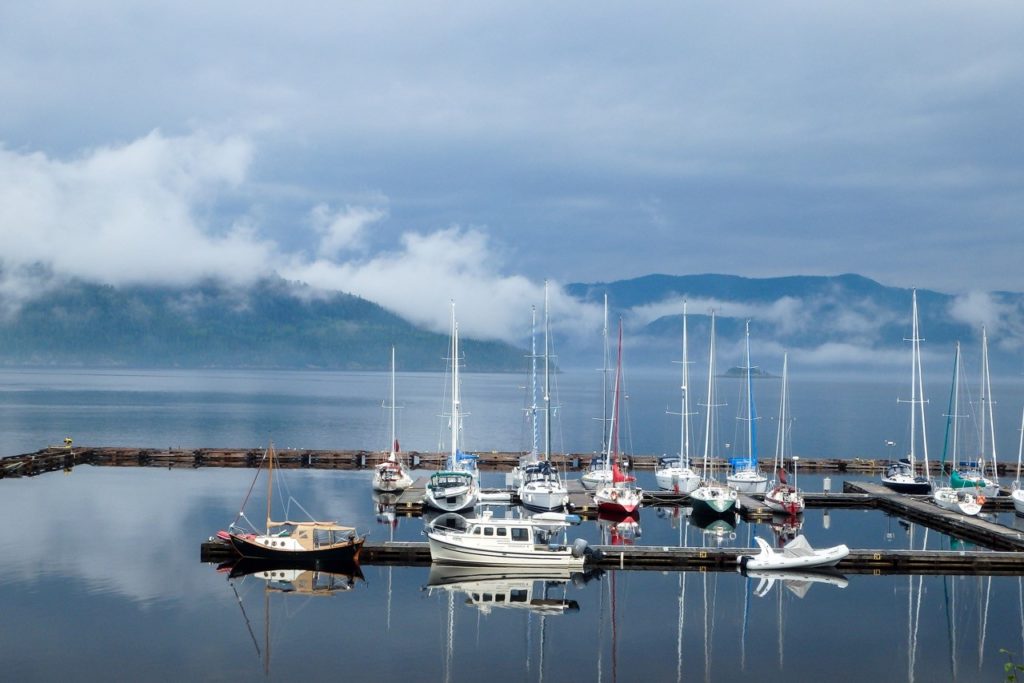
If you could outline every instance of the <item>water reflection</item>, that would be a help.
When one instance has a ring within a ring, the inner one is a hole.
[[[269,677],[271,672],[272,632],[272,619],[271,596],[277,595],[289,600],[318,598],[351,591],[364,577],[358,564],[353,562],[297,561],[286,562],[248,558],[239,558],[220,564],[217,568],[218,573],[226,573],[257,656],[261,661],[265,675]],[[242,584],[250,580],[257,581],[262,591],[263,638],[262,645],[256,635],[250,614],[257,606],[251,603],[247,611],[245,600],[239,590]]]

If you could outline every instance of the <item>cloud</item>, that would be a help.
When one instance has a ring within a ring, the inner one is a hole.
[[[382,252],[368,259],[339,262],[323,258],[308,261],[298,256],[282,269],[283,275],[325,290],[344,290],[371,300],[415,323],[436,331],[445,331],[449,328],[450,302],[454,301],[461,330],[475,338],[515,340],[524,338],[529,330],[531,306],[543,307],[543,285],[518,274],[505,274],[500,252],[481,229],[452,226],[429,233],[408,232],[401,236],[399,249]],[[600,314],[594,307],[584,305],[563,294],[557,284],[552,283],[550,293],[553,327],[566,330],[578,329],[581,324],[596,326]]]
[[[13,296],[27,296],[34,288],[32,274],[48,271],[60,277],[74,277],[113,284],[147,283],[184,284],[209,276],[229,281],[246,282],[269,273],[275,246],[259,237],[255,228],[243,218],[225,226],[211,225],[204,215],[213,210],[221,194],[243,182],[253,154],[252,143],[239,136],[216,137],[201,132],[172,138],[155,131],[126,144],[91,149],[69,160],[0,148],[0,263],[3,267],[5,292]]]
[[[348,205],[337,211],[333,211],[325,204],[319,204],[311,211],[311,220],[314,230],[321,235],[317,253],[322,258],[335,258],[345,251],[356,251],[365,248],[365,231],[372,225],[386,218],[387,212],[381,209],[368,208]]]
[[[1000,294],[977,291],[971,291],[953,299],[948,308],[948,314],[953,320],[965,323],[976,329],[985,326],[990,340],[1001,348],[1010,351],[1020,348],[1024,341],[1024,311],[1017,305],[1000,300]]]

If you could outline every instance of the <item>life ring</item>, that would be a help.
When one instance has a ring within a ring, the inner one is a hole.
[[[984,505],[986,501],[986,499],[984,495],[978,495],[976,498],[976,502],[980,505]]]

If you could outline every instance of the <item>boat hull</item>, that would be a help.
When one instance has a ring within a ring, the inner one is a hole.
[[[914,477],[902,475],[897,475],[892,477],[882,477],[882,482],[885,486],[898,493],[917,494],[927,494],[931,492],[931,484],[925,477]]]
[[[730,491],[727,487],[717,486],[713,487],[700,487],[693,492],[690,497],[694,515],[715,516],[722,516],[733,510],[738,496],[735,491]]]
[[[699,487],[701,477],[691,470],[680,468],[669,468],[671,469],[656,470],[655,475],[656,483],[660,489],[672,491],[687,494],[691,493]]]
[[[755,493],[766,493],[769,487],[768,480],[766,476],[755,471],[748,470],[728,475],[727,480],[728,485],[738,492],[750,494]]]
[[[521,488],[519,494],[520,501],[523,506],[532,510],[547,511],[567,509],[569,503],[568,492],[564,487],[532,487],[528,485]]]
[[[970,492],[950,487],[937,488],[933,493],[933,502],[941,508],[970,516],[976,516],[981,510],[984,496],[977,496]]]
[[[788,487],[777,486],[765,494],[764,501],[765,505],[773,511],[785,513],[791,515],[795,515],[803,513],[805,508],[805,502],[802,495],[798,492]]]
[[[1012,499],[1016,514],[1020,516],[1024,516],[1024,489],[1014,489],[1011,494]]]
[[[470,545],[449,534],[428,531],[427,535],[432,561],[445,564],[483,566],[554,567],[582,567],[586,561],[584,556],[574,557],[570,548],[551,549],[548,547],[531,545],[527,548],[501,547],[486,547]]]
[[[239,556],[246,559],[267,560],[301,563],[314,561],[349,562],[357,561],[366,537],[360,537],[347,542],[310,550],[294,550],[269,547],[259,541],[265,537],[246,538],[233,534],[228,534],[228,541]]]

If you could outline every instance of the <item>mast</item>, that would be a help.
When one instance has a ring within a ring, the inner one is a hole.
[[[715,363],[715,311],[712,309],[711,316],[710,330],[709,365],[708,378],[705,434],[705,438],[703,460],[703,468],[705,477],[708,478],[712,425],[712,412],[714,405],[714,400],[713,383]]]
[[[396,461],[397,442],[396,435],[396,411],[395,370],[395,346],[393,345],[391,351],[391,407],[391,460]]]
[[[1022,417],[1020,433],[1020,439],[1018,452],[1017,471],[1016,483],[1019,489],[1022,456],[1024,453],[1024,410],[1022,410]],[[1022,600],[1024,600],[1024,593],[1022,593]]]
[[[604,422],[608,421],[608,409],[607,405],[608,387],[609,358],[608,329],[608,296],[605,292],[604,297],[603,349],[603,360],[602,405],[602,437],[604,441],[602,445],[602,451],[607,455],[608,449]],[[606,468],[609,463],[605,462]]]
[[[749,327],[749,318],[745,324],[745,344],[747,404],[746,409],[747,420],[748,456],[751,467],[756,467],[758,462],[757,453],[756,430],[755,422],[756,418],[755,410],[752,392],[752,370],[750,358]]]
[[[545,279],[544,296],[544,379],[543,394],[545,419],[544,424],[544,453],[546,461],[550,461],[551,431],[550,381],[549,362],[550,343],[549,338],[549,308],[548,283]]]
[[[915,339],[914,344],[916,352],[916,360],[917,382],[919,401],[920,420],[922,435],[922,451],[924,462],[924,474],[926,479],[930,480],[929,463],[927,441],[927,432],[925,418],[925,401],[923,386],[923,375],[921,361],[920,341],[922,341],[919,334],[919,325],[916,307],[916,292],[915,290],[914,332],[913,332]]]
[[[784,355],[781,385],[781,391],[779,413],[779,418],[776,445],[776,476],[778,476],[778,471],[784,467],[785,445],[787,426],[786,422],[788,417],[787,410],[788,386],[788,351]]]
[[[622,357],[622,322],[620,317],[619,326],[617,360],[614,387],[612,413],[610,423],[608,442],[608,449],[606,457],[610,465],[614,463],[617,467],[619,446],[618,441],[618,418],[620,391],[621,359]]]
[[[994,480],[997,478],[996,463],[996,442],[994,426],[994,419],[991,392],[991,386],[989,368],[987,333],[985,326],[982,327],[982,377],[981,402],[983,411],[981,423],[981,473],[984,477],[984,464],[986,443],[986,419],[988,423],[987,426],[991,435],[992,459],[991,466]]]
[[[681,414],[681,430],[682,464],[684,468],[690,469],[690,436],[688,392],[688,356],[687,333],[687,303],[684,299],[683,306],[682,355]]]
[[[451,301],[451,310],[452,367],[451,406],[451,437],[450,468],[456,470],[458,445],[459,413],[458,355],[458,327],[455,316],[455,302]]]
[[[536,342],[536,310],[535,306],[531,306],[531,365],[530,382],[531,380],[530,392],[531,404],[529,409],[532,431],[532,447],[531,454],[534,460],[536,459],[539,449],[538,445],[539,441],[539,434],[537,416],[537,365]]]
[[[266,535],[269,536],[272,517],[271,516],[272,486],[274,450],[272,441],[269,446],[267,454],[268,462],[267,492],[266,521]]]

